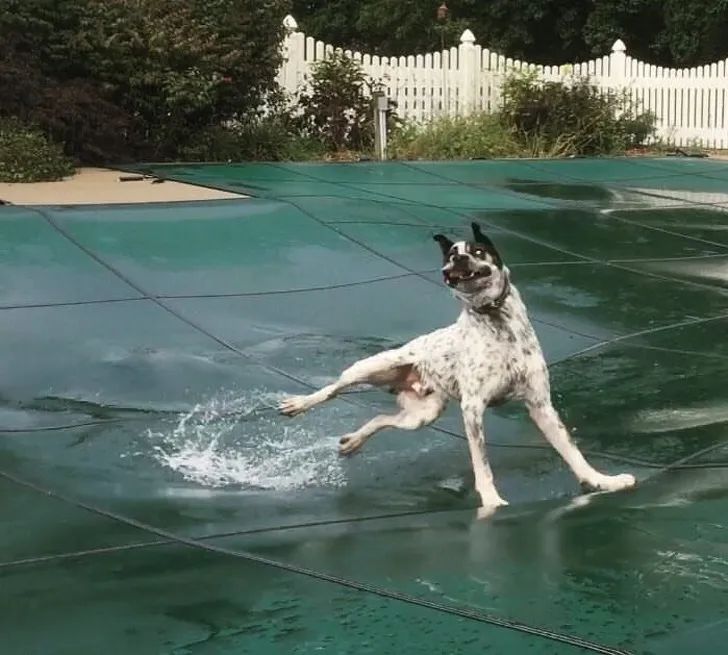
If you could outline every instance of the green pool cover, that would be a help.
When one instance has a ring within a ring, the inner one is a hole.
[[[0,652],[4,655],[167,654],[373,654],[724,653],[728,623],[728,165],[709,160],[658,158],[639,160],[488,161],[455,163],[170,165],[139,168],[160,177],[251,194],[255,198],[179,204],[28,208],[0,206]],[[368,388],[351,393],[297,421],[279,418],[273,408],[281,394],[317,387],[354,360],[455,320],[459,307],[440,281],[434,231],[462,237],[476,218],[499,246],[529,307],[551,368],[556,405],[591,461],[608,472],[633,471],[639,487],[625,493],[581,497],[573,478],[515,405],[500,408],[487,417],[489,450],[500,491],[512,504],[488,520],[477,520],[468,455],[456,407],[429,430],[382,433],[353,459],[338,458],[336,437],[392,403],[392,397]]]

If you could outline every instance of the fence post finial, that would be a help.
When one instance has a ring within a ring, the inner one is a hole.
[[[474,109],[475,105],[476,79],[478,67],[478,63],[476,59],[475,37],[470,29],[466,29],[461,36],[458,51],[458,69],[459,83],[461,91],[457,101],[458,106],[456,111],[461,115],[469,115]]]
[[[298,29],[298,25],[296,19],[292,15],[288,14],[283,20],[283,24],[289,33],[296,32]]]
[[[617,39],[614,44],[611,52],[609,56],[609,67],[608,76],[610,83],[610,87],[615,90],[621,89],[624,85],[624,81],[627,75],[627,64],[626,47],[624,43],[621,39]]]
[[[460,38],[460,42],[464,44],[474,44],[475,40],[475,37],[473,33],[470,29],[466,29],[462,34]]]

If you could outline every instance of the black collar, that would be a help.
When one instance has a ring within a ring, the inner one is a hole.
[[[477,307],[473,306],[470,307],[473,312],[479,315],[485,315],[497,313],[501,310],[511,291],[511,287],[509,277],[506,275],[505,283],[499,296],[491,302]]]

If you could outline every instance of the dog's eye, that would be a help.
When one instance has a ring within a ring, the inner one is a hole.
[[[474,252],[474,254],[478,256],[482,256],[484,252],[482,249],[476,249]]]

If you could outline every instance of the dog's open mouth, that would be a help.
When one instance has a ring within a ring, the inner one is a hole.
[[[448,286],[453,287],[462,282],[470,281],[481,278],[488,277],[490,273],[487,269],[485,271],[459,270],[452,269],[443,271],[443,279]]]

